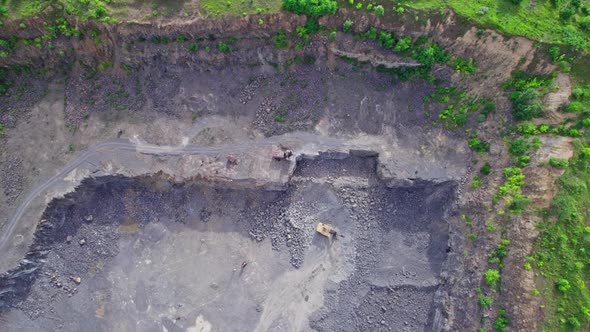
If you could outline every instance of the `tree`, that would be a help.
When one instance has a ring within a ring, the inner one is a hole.
[[[288,10],[300,15],[305,14],[317,17],[328,14],[334,15],[337,9],[337,2],[332,0],[283,0],[283,7]]]

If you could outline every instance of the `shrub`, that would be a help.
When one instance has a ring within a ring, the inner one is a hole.
[[[524,196],[519,194],[514,197],[511,203],[508,208],[510,212],[515,213],[521,213],[527,207],[530,202],[530,199]]]
[[[570,6],[566,6],[562,8],[559,13],[559,17],[564,21],[570,21],[573,16],[574,15],[576,10],[572,7]]]
[[[557,283],[558,290],[564,293],[568,291],[571,287],[569,281],[561,277]]]
[[[332,0],[283,0],[283,7],[288,10],[300,15],[305,14],[317,17],[328,14],[334,15],[337,9],[337,2]]]
[[[412,42],[412,38],[409,36],[405,36],[398,41],[397,44],[394,49],[395,52],[402,53],[410,49],[411,47]]]
[[[509,145],[508,149],[510,154],[514,156],[523,156],[527,152],[530,147],[530,143],[529,143],[523,139],[519,139],[509,143]]]
[[[470,58],[465,59],[461,58],[458,58],[453,61],[452,65],[455,69],[456,72],[466,74],[474,74],[476,70],[476,63],[474,59]]]
[[[200,45],[199,44],[195,42],[196,43],[192,43],[188,45],[187,44],[187,49],[190,53],[194,53],[198,51],[200,49]]]
[[[449,60],[449,55],[440,48],[438,44],[435,43],[427,47],[419,49],[417,53],[413,57],[421,63],[427,66],[431,66],[436,63],[443,63]]]
[[[567,26],[558,28],[557,31],[558,33],[562,34],[562,38],[563,42],[572,46],[577,51],[585,48],[587,44],[586,37],[583,33],[579,32],[574,26],[569,25]]]
[[[377,39],[377,30],[375,28],[371,27],[370,29],[365,32],[364,37],[364,38],[369,39]]]
[[[577,101],[573,101],[566,107],[565,112],[572,113],[577,113],[581,112],[584,108],[584,106],[581,102]]]
[[[487,6],[480,6],[476,13],[478,15],[486,15],[488,13],[489,9]]]
[[[337,34],[336,31],[332,31],[329,36],[329,38],[330,42],[334,42],[336,38]]]
[[[219,41],[217,47],[220,52],[225,53],[230,53],[234,51],[233,47],[226,42],[222,41]]]
[[[498,315],[494,322],[494,328],[498,331],[502,332],[505,331],[509,323],[509,321],[506,315],[506,311],[504,309],[500,309],[502,310],[499,310]]]
[[[498,270],[492,269],[488,269],[485,273],[485,279],[486,283],[488,286],[492,286],[496,285],[500,278],[500,274]]]
[[[573,316],[570,316],[567,321],[569,325],[575,328],[581,327],[581,324],[577,318]]]
[[[526,120],[530,120],[534,118],[540,117],[543,110],[541,102],[538,100],[539,94],[538,92],[531,88],[520,91],[515,91],[511,94],[510,98],[513,104],[513,110],[512,112],[515,119],[521,121]]]
[[[384,8],[382,7],[384,6],[379,5],[375,7],[374,10],[375,15],[379,17],[382,16],[384,16],[385,12]]]
[[[561,49],[557,46],[555,46],[548,49],[548,53],[552,61],[555,62],[559,61],[562,56],[560,50]]]
[[[580,88],[574,88],[572,91],[572,96],[573,98],[578,100],[583,98],[585,94],[584,90]]]
[[[479,188],[480,186],[479,176],[474,176],[474,177],[472,181],[472,185],[471,183],[472,188]]]
[[[496,230],[498,225],[494,222],[493,221],[489,221],[486,225],[486,227],[487,231],[492,232],[494,232]]]
[[[567,168],[569,165],[569,161],[566,159],[562,159],[551,157],[550,157],[549,161],[549,165],[556,168]]]
[[[378,41],[380,45],[386,48],[391,49],[393,48],[395,44],[395,40],[390,32],[383,31],[381,32],[380,32]]]
[[[345,32],[349,32],[352,31],[352,26],[353,28],[354,22],[352,20],[348,19],[344,22],[342,30]]]
[[[487,307],[491,306],[492,303],[493,305],[494,300],[491,298],[487,296],[482,294],[483,295],[479,295],[479,302],[482,307]]]
[[[282,29],[278,31],[277,34],[274,39],[275,44],[276,48],[281,49],[283,49],[287,47],[288,43],[286,32]]]
[[[489,143],[480,140],[480,139],[477,138],[473,138],[468,140],[468,144],[470,148],[471,148],[475,151],[480,153],[487,152],[489,151],[490,147]]]

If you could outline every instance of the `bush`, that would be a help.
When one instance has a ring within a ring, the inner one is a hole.
[[[440,48],[438,44],[435,43],[427,47],[419,49],[417,53],[413,57],[421,63],[427,66],[431,66],[436,63],[444,63],[449,60],[449,55]]]
[[[516,195],[513,199],[511,203],[508,208],[511,213],[521,213],[527,207],[530,202],[530,199],[522,195]]]
[[[195,42],[196,43],[192,43],[188,45],[187,44],[187,49],[190,53],[194,53],[198,51],[200,49],[200,45],[199,44]]]
[[[378,41],[380,45],[386,48],[391,49],[394,47],[395,43],[395,39],[392,35],[392,34],[388,32],[384,31],[380,32]]]
[[[562,159],[551,157],[550,157],[549,161],[549,165],[556,168],[567,168],[569,165],[569,161],[566,159]]]
[[[347,19],[344,23],[342,28],[343,32],[348,32],[352,31],[352,28],[354,24],[353,20]]]
[[[479,295],[479,302],[482,307],[487,307],[491,306],[492,303],[493,305],[494,300],[491,298],[485,295]]]
[[[500,309],[502,310],[499,310],[498,315],[494,322],[494,328],[498,331],[502,332],[505,331],[509,323],[509,321],[506,315],[506,311],[504,309]]]
[[[530,147],[530,143],[522,139],[519,139],[509,143],[509,145],[508,149],[510,154],[514,156],[523,156],[527,152]]]
[[[275,45],[277,49],[283,49],[287,47],[288,46],[288,42],[286,34],[286,32],[282,29],[278,31],[277,34],[274,39]]]
[[[365,32],[364,37],[364,38],[369,39],[377,39],[377,30],[375,28],[371,27],[370,29]]]
[[[577,113],[581,112],[584,108],[584,106],[581,102],[577,101],[573,101],[566,107],[565,112],[572,113]]]
[[[511,94],[510,98],[513,104],[513,115],[516,120],[521,121],[531,120],[541,116],[543,110],[541,102],[538,100],[539,94],[538,92],[531,88],[520,91],[515,91]]]
[[[400,39],[395,47],[394,51],[398,53],[402,53],[410,49],[411,47],[412,42],[412,38],[409,36],[407,36]]]
[[[491,172],[491,166],[489,162],[487,162],[481,167],[480,172],[481,174],[485,175],[489,175]]]
[[[480,139],[477,138],[473,138],[468,140],[469,147],[473,149],[475,151],[480,153],[487,152],[491,149],[489,143],[480,140]]]
[[[222,41],[219,41],[217,47],[220,52],[225,53],[230,53],[234,51],[233,47],[226,42]]]
[[[337,32],[336,31],[332,31],[329,36],[329,40],[330,42],[334,42],[336,38],[337,34]]]
[[[384,16],[385,12],[384,8],[382,7],[384,6],[379,5],[375,7],[374,10],[375,15],[379,17],[382,16]]]
[[[555,62],[559,61],[562,57],[560,49],[558,46],[555,46],[548,49],[548,53],[552,61]]]
[[[567,44],[572,46],[577,51],[586,48],[587,44],[586,37],[583,33],[579,32],[574,26],[569,25],[567,26],[558,28],[557,31],[558,33],[562,34],[562,41]]]
[[[492,286],[496,285],[500,278],[500,274],[498,270],[492,269],[488,269],[485,273],[485,279],[486,283],[488,286]]]
[[[334,15],[337,9],[337,2],[332,0],[283,0],[283,7],[288,10],[300,15],[305,14],[310,15],[315,17],[324,15],[329,14]]]
[[[575,13],[576,9],[570,6],[565,6],[560,10],[559,15],[560,19],[561,19],[566,22],[571,20],[571,19]]]
[[[571,287],[569,281],[561,277],[557,283],[558,290],[564,293],[568,291]]]
[[[578,99],[583,99],[585,94],[584,90],[580,88],[574,88],[572,91],[572,97],[575,99],[580,100]]]
[[[0,17],[7,17],[8,15],[8,9],[5,7],[0,5]]]

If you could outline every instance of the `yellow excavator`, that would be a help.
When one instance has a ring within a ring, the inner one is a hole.
[[[335,231],[331,225],[323,223],[318,223],[317,228],[316,226],[316,231],[326,237],[330,239],[334,238],[337,236],[337,232]]]

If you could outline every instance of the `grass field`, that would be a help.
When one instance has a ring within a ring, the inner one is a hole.
[[[239,16],[260,13],[272,13],[280,11],[282,2],[281,0],[207,0],[201,0],[201,7],[207,15],[214,16],[221,16],[226,15]]]

